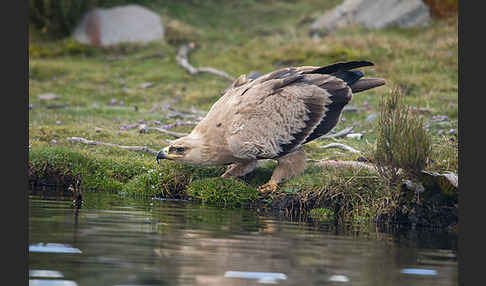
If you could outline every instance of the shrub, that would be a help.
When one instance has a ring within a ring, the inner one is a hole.
[[[383,99],[381,114],[378,124],[378,137],[376,143],[376,147],[373,156],[380,174],[389,182],[393,185],[397,184],[401,177],[408,175],[417,176],[421,170],[425,169],[431,150],[431,139],[425,128],[423,118],[411,114],[408,107],[404,105],[402,93],[397,89],[392,92],[391,96]]]
[[[88,10],[94,7],[100,1],[96,0],[85,0],[81,1],[75,0],[64,0],[60,1],[56,0],[31,0],[29,7],[29,21],[37,28],[55,37],[63,37],[69,35],[71,31],[78,22],[83,14]]]

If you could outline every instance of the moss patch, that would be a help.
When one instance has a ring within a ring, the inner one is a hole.
[[[224,207],[244,207],[257,200],[259,196],[259,193],[256,189],[249,186],[245,183],[239,180],[219,178],[207,178],[194,181],[190,183],[187,189],[187,193],[188,195],[200,200],[201,202]]]

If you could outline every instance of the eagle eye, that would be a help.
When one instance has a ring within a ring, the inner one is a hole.
[[[169,149],[169,153],[174,153],[179,155],[183,155],[185,150],[185,148],[183,147],[170,147]]]

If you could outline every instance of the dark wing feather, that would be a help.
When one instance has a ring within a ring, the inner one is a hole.
[[[284,87],[290,85],[313,85],[318,86],[329,94],[329,98],[325,97],[314,96],[304,99],[304,103],[308,111],[308,118],[305,122],[305,127],[295,134],[291,134],[294,139],[290,142],[280,146],[282,150],[278,153],[276,157],[282,156],[291,152],[301,145],[328,133],[338,123],[344,107],[352,98],[352,90],[351,86],[356,86],[356,90],[364,90],[381,84],[380,82],[367,84],[369,82],[360,83],[360,78],[363,77],[363,73],[359,71],[350,71],[350,69],[374,65],[367,61],[351,61],[353,62],[338,63],[323,67],[315,68],[311,67],[291,68],[281,69],[260,77],[254,80],[254,84],[266,82],[271,80],[273,92],[270,94],[276,94]]]
[[[292,151],[297,147],[302,144],[312,131],[313,128],[321,121],[324,116],[325,110],[325,102],[324,98],[314,97],[310,98],[307,98],[303,101],[308,111],[308,118],[305,122],[306,127],[302,129],[297,133],[291,135],[295,138],[290,142],[280,146],[282,149],[282,151],[278,153],[277,157],[282,156]]]
[[[328,133],[331,129],[335,127],[338,122],[343,109],[346,104],[351,100],[352,96],[352,92],[349,86],[339,79],[335,78],[320,87],[324,89],[331,95],[330,98],[332,102],[326,106],[327,110],[321,121],[309,136],[305,140],[302,144],[306,143]]]
[[[350,70],[356,68],[368,66],[373,66],[374,64],[368,61],[352,61],[348,62],[342,62],[323,67],[318,68],[305,73],[316,74],[333,74],[337,72]]]
[[[329,98],[332,102],[326,104],[324,97],[310,97],[304,100],[308,113],[308,118],[305,123],[306,127],[301,130],[297,133],[291,135],[295,138],[290,142],[281,146],[282,150],[276,157],[279,157],[291,152],[300,145],[304,144],[328,133],[338,122],[344,106],[352,99],[352,91],[350,86],[358,81],[364,74],[359,71],[350,71],[344,69],[373,65],[369,62],[362,61],[358,62],[340,63],[323,68],[315,69],[311,72],[303,71],[299,72],[293,69],[285,71],[281,70],[273,75],[282,82],[278,88],[291,83],[308,84],[312,84],[318,86],[330,94]],[[333,73],[333,75],[326,75],[327,71]],[[313,75],[315,70],[319,76]],[[304,77],[306,74],[310,75]]]

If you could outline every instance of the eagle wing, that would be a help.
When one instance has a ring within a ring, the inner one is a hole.
[[[278,70],[251,81],[240,80],[242,85],[233,84],[232,89],[225,94],[226,98],[222,100],[220,108],[231,108],[230,120],[227,125],[226,136],[226,141],[231,151],[235,157],[243,159],[253,159],[274,158],[282,156],[296,149],[303,144],[329,132],[337,123],[344,107],[352,99],[352,90],[350,86],[361,77],[363,73],[350,71],[348,69],[372,64],[368,62],[337,63],[326,67],[311,67],[287,68]]]

